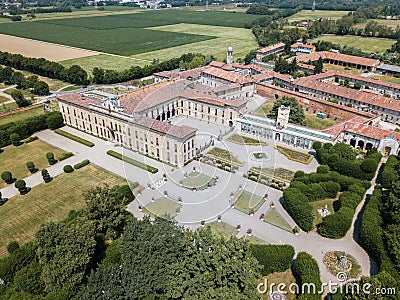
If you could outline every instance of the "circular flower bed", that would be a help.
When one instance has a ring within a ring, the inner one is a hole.
[[[361,272],[361,268],[354,257],[341,251],[336,251],[332,252],[327,252],[324,256],[323,261],[328,270],[331,274],[336,275],[343,272],[347,274],[347,278],[354,278],[358,276]],[[344,260],[343,256],[346,256],[347,262],[347,266],[342,266],[338,263],[341,259]]]

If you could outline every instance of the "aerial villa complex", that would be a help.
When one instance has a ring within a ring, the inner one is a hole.
[[[385,155],[398,153],[399,149],[400,133],[378,128],[379,121],[383,120],[395,124],[400,124],[400,104],[396,99],[400,97],[400,85],[383,82],[341,72],[330,71],[297,79],[261,68],[255,64],[243,65],[233,62],[233,52],[230,47],[227,56],[227,63],[212,62],[207,66],[185,71],[168,71],[154,74],[155,84],[122,95],[101,99],[89,93],[72,93],[56,97],[66,124],[92,134],[120,144],[127,148],[174,165],[181,166],[195,157],[202,150],[196,142],[197,128],[191,126],[174,124],[173,119],[179,116],[196,119],[205,122],[211,126],[216,125],[265,140],[270,139],[309,150],[315,141],[326,143],[344,142],[365,151],[374,147]],[[284,96],[295,97],[304,108],[327,114],[343,122],[321,131],[297,125],[289,124],[290,107],[281,107],[276,120],[254,116],[247,105],[254,94],[275,99]],[[337,59],[350,60],[348,56],[319,52],[305,56],[322,57],[331,61]],[[352,62],[364,68],[376,68],[376,61],[361,58]],[[361,84],[360,91],[338,84],[346,79],[352,87],[357,82]]]

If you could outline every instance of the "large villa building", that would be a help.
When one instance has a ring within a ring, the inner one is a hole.
[[[71,93],[56,97],[66,124],[99,137],[106,139],[143,154],[179,166],[184,165],[201,151],[196,142],[197,128],[191,126],[174,124],[173,119],[178,116],[196,119],[210,125],[232,128],[242,134],[275,141],[310,150],[314,141],[325,143],[345,142],[364,151],[374,147],[384,154],[398,154],[400,134],[376,127],[381,119],[396,124],[400,124],[400,103],[397,99],[400,94],[400,86],[345,73],[337,72],[328,72],[296,79],[252,65],[241,65],[233,62],[232,49],[228,54],[227,63],[213,62],[207,66],[185,71],[169,71],[154,74],[155,84],[118,96],[102,98],[90,93]],[[343,122],[322,131],[288,123],[290,108],[281,107],[277,120],[254,116],[247,108],[248,101],[255,94],[276,99],[283,96],[294,96],[303,107],[335,116]],[[362,86],[360,91],[338,84],[344,80],[353,85],[358,81]]]

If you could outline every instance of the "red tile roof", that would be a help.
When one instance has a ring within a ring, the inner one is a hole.
[[[285,44],[281,42],[279,43],[278,43],[262,48],[258,50],[257,49],[257,53],[264,53],[272,51],[285,46]]]
[[[252,82],[251,77],[242,75],[237,73],[226,71],[222,69],[214,68],[208,68],[203,70],[203,73],[218,78],[234,83],[245,84]]]

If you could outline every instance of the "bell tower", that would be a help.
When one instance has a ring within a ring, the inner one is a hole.
[[[287,106],[281,105],[278,110],[277,120],[276,123],[276,127],[279,129],[286,128],[289,122],[290,108],[290,106]]]
[[[233,48],[231,47],[229,47],[227,51],[227,60],[226,60],[228,65],[231,67],[233,62]]]

